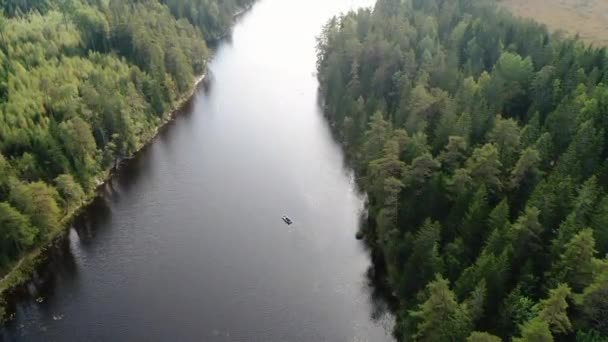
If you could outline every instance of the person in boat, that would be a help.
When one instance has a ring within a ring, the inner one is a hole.
[[[285,216],[282,217],[282,218],[285,223],[289,225],[291,225],[293,222],[289,217]]]

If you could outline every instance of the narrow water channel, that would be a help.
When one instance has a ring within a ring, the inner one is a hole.
[[[261,0],[235,25],[232,36],[220,44],[210,68],[209,84],[201,87],[177,119],[163,130],[159,137],[116,176],[98,200],[75,222],[65,246],[54,251],[46,271],[53,276],[28,289],[34,294],[18,303],[16,318],[0,335],[3,340],[54,341],[391,341],[392,318],[381,298],[375,294],[367,275],[371,258],[362,243],[354,239],[362,203],[339,146],[335,143],[319,108],[315,74],[315,39],[325,21],[331,16],[353,8],[372,5],[373,0]],[[295,223],[288,227],[280,217],[289,215]]]

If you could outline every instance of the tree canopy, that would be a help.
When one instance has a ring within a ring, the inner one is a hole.
[[[498,340],[541,341],[606,338],[606,269],[608,249],[608,119],[608,50],[551,34],[540,24],[516,18],[498,7],[493,0],[378,0],[375,6],[330,19],[318,39],[318,75],[327,117],[340,137],[368,197],[368,220],[360,232],[385,263],[388,282],[400,304],[395,334],[401,339],[444,341],[494,341]]]
[[[232,21],[233,15],[252,1],[192,0],[119,0],[97,1],[73,0],[39,0],[17,1],[0,0],[0,274],[4,273],[17,258],[29,248],[45,241],[49,234],[59,229],[64,215],[80,205],[93,190],[105,170],[113,166],[116,160],[129,156],[152,136],[179,99],[188,94],[196,76],[204,73],[208,56],[207,44],[225,33]]]

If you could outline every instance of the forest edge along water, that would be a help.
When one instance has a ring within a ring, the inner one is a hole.
[[[1,287],[6,289],[28,277],[41,248],[61,234],[64,226],[96,194],[98,185],[107,178],[110,169],[148,144],[172,112],[190,93],[196,75],[204,73],[208,54],[206,43],[211,44],[228,31],[235,13],[251,4],[252,0],[210,0],[193,6],[192,0],[156,0],[131,5],[118,1],[96,3],[49,0],[50,1],[7,2],[0,4],[1,62],[7,67],[1,76],[3,98],[0,131],[0,214],[3,231],[0,253],[0,274],[4,279]]]
[[[205,80],[206,73],[197,77],[189,93],[178,100],[175,107],[166,118],[164,122],[157,128],[152,136],[136,151],[130,156],[121,160],[116,160],[112,168],[105,170],[100,176],[103,180],[99,181],[94,192],[88,195],[81,205],[75,208],[62,219],[63,229],[55,231],[41,247],[35,248],[20,259],[17,263],[0,281],[0,324],[5,324],[14,318],[14,314],[11,309],[19,298],[27,292],[27,284],[34,278],[39,277],[38,273],[46,265],[53,250],[64,248],[69,231],[75,220],[92,205],[95,200],[101,195],[113,177],[117,175],[119,168],[127,163],[148,147],[162,130],[166,127],[192,98],[198,88]],[[237,15],[243,15],[243,11]]]
[[[369,1],[295,1],[261,0],[237,22],[233,35],[218,43],[207,78],[171,123],[161,130],[156,139],[122,167],[102,189],[101,195],[75,219],[67,237],[50,250],[48,259],[16,304],[16,317],[2,333],[7,340],[157,340],[276,341],[391,341],[392,319],[386,303],[369,282],[370,257],[364,245],[354,239],[364,202],[354,185],[352,175],[318,105],[315,71],[315,38],[328,18],[350,9],[373,4]],[[280,216],[287,215],[294,220],[294,228],[286,229]]]
[[[319,44],[318,76],[326,103],[326,117],[332,121],[351,158],[362,188],[367,192],[369,223],[362,234],[385,261],[388,283],[398,300],[395,334],[397,340],[438,341],[603,341],[608,335],[608,130],[608,80],[607,49],[555,34],[537,22],[513,16],[493,0],[421,1],[378,0],[373,11],[352,12],[325,25]],[[593,1],[573,1],[568,6],[585,3],[581,11],[591,10]],[[539,1],[535,4],[549,11],[552,1]]]
[[[192,99],[201,83],[205,82],[207,74],[206,69],[203,74],[196,76],[188,92],[180,96],[151,135],[143,141],[140,147],[129,156],[116,159],[111,167],[104,170],[96,176],[98,180],[94,191],[90,192],[81,204],[71,209],[61,220],[61,224],[64,228],[52,232],[40,246],[36,247],[20,258],[17,262],[0,280],[0,324],[4,324],[14,318],[14,312],[10,309],[20,297],[19,293],[23,294],[27,284],[33,277],[37,277],[37,273],[48,261],[50,250],[62,247],[68,236],[69,230],[74,221],[94,202],[97,197],[102,195],[103,189],[116,174],[120,167],[138,155],[154,141],[161,130],[166,128],[167,124],[174,120],[176,115],[182,111]],[[254,6],[254,1],[239,7],[232,17],[234,24]],[[212,47],[230,35],[232,29],[230,26],[221,36],[208,42]],[[213,58],[212,54],[208,57],[208,61]]]
[[[116,173],[120,167],[139,154],[153,142],[161,130],[166,128],[167,124],[175,119],[176,115],[184,109],[192,99],[201,83],[205,82],[207,74],[206,69],[203,74],[196,76],[190,90],[179,98],[153,133],[138,149],[129,156],[121,159],[116,159],[112,167],[105,170],[98,176],[99,180],[94,191],[89,194],[82,204],[74,208],[63,217],[62,224],[65,228],[54,232],[42,246],[34,249],[21,258],[13,268],[0,279],[0,324],[6,323],[14,314],[6,310],[11,301],[6,299],[20,292],[18,287],[23,287],[48,260],[47,251],[62,245],[66,238],[70,227],[75,219],[102,194],[103,189]],[[232,17],[234,24],[253,7],[255,0],[238,8]],[[212,48],[230,35],[232,27],[228,27],[220,37],[208,42]],[[213,53],[208,57],[208,61],[213,58]]]

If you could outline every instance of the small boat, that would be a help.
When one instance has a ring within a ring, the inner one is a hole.
[[[291,225],[293,222],[289,217],[285,216],[282,217],[282,218],[284,222],[288,225]]]

